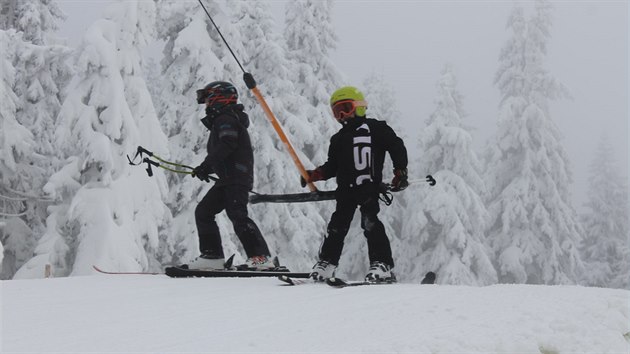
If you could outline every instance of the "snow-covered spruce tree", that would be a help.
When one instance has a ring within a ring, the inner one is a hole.
[[[288,57],[293,67],[293,79],[296,90],[302,96],[307,99],[309,104],[304,117],[320,134],[316,137],[317,141],[305,143],[304,152],[313,162],[324,161],[327,157],[327,149],[321,147],[327,145],[328,139],[340,128],[332,116],[329,102],[331,94],[346,83],[341,73],[336,67],[330,57],[337,44],[337,39],[332,20],[333,0],[298,0],[286,2],[284,36],[287,47]],[[334,188],[334,182],[326,184],[326,187]]]
[[[157,171],[152,179],[148,178],[143,169],[129,166],[124,156],[135,151],[138,145],[162,147],[158,152],[165,151],[166,141],[160,128],[145,84],[142,79],[140,50],[151,40],[155,17],[155,4],[144,1],[126,1],[112,4],[107,10],[105,19],[96,21],[87,31],[76,53],[77,75],[73,80],[61,110],[55,135],[59,151],[67,158],[64,166],[53,175],[44,189],[59,200],[47,221],[47,231],[38,245],[35,257],[20,269],[16,278],[40,277],[44,263],[53,264],[55,276],[91,274],[93,263],[114,270],[144,270],[156,267],[156,256],[160,229],[170,215],[161,197],[166,191],[163,174]]]
[[[472,137],[470,131],[462,122],[466,115],[463,108],[463,97],[457,89],[457,80],[450,65],[446,65],[437,86],[436,108],[427,121],[427,127],[421,132],[418,165],[427,171],[431,171],[438,182],[433,188],[426,185],[413,189],[414,197],[405,214],[405,226],[399,250],[404,256],[403,273],[412,274],[416,277],[422,277],[427,270],[438,273],[438,283],[469,285],[489,285],[497,282],[497,275],[490,259],[484,233],[488,217],[482,198],[485,188],[480,172],[480,165],[472,146]]]
[[[36,45],[24,55],[15,58],[14,63],[16,70],[17,80],[15,89],[19,99],[23,102],[22,108],[17,111],[17,119],[31,131],[38,143],[33,148],[34,153],[29,155],[30,160],[25,162],[40,167],[31,177],[31,186],[28,191],[40,191],[49,172],[54,165],[54,151],[52,147],[52,134],[55,124],[55,118],[60,109],[63,92],[69,81],[71,74],[71,70],[67,62],[70,52],[69,48],[57,44],[58,40],[54,34],[58,27],[58,23],[65,18],[62,12],[53,0],[36,0],[30,1],[8,0],[2,3],[2,11],[0,15],[0,25],[2,29],[13,28],[23,33],[22,37],[25,42]],[[40,224],[42,220],[37,220],[31,215],[30,225]],[[31,209],[45,209],[40,205],[33,205]]]
[[[52,32],[58,29],[58,23],[66,17],[54,0],[31,0],[27,1],[19,0],[4,0],[0,6],[0,29],[7,29],[12,28],[24,34],[23,40],[39,45],[50,44]]]
[[[229,14],[232,23],[228,37],[244,67],[253,74],[257,81],[259,89],[267,101],[299,155],[306,168],[313,168],[308,158],[302,153],[308,145],[321,143],[317,128],[307,120],[308,101],[298,93],[293,83],[295,78],[294,67],[287,58],[286,50],[280,36],[273,31],[274,21],[269,4],[262,1],[229,2]],[[251,207],[253,218],[259,225],[273,253],[278,255],[282,263],[293,269],[309,269],[317,258],[317,251],[326,226],[326,221],[319,211],[320,205],[312,203],[299,203],[297,204],[271,204],[255,205]],[[291,193],[300,191],[299,174],[285,147],[280,141],[275,131],[267,120],[261,107],[252,94],[243,88],[241,96],[252,121],[249,130],[254,148],[255,164],[255,183],[254,188],[257,192],[272,193]]]
[[[16,119],[16,113],[23,106],[15,91],[17,77],[16,70],[13,65],[15,57],[20,56],[27,49],[22,37],[23,33],[18,33],[14,30],[0,30],[0,103],[0,164],[0,242],[3,246],[3,263],[0,275],[0,279],[10,279],[15,272],[17,266],[29,258],[33,247],[33,239],[31,230],[23,219],[26,213],[26,198],[16,195],[15,189],[29,174],[29,166],[22,163],[25,156],[32,153],[32,148],[35,144],[33,134]]]
[[[549,3],[538,0],[535,15],[526,22],[522,8],[516,7],[509,18],[508,27],[514,33],[504,46],[500,55],[500,65],[494,81],[501,93],[501,99],[497,135],[490,147],[487,184],[488,192],[488,208],[491,218],[488,237],[496,255],[495,261],[500,283],[559,284],[576,283],[583,268],[577,248],[582,232],[575,210],[570,204],[569,186],[571,182],[568,157],[561,143],[561,134],[550,117],[549,102],[562,96],[566,90],[553,79],[544,67],[547,43],[550,37],[551,17]]]
[[[42,188],[48,179],[57,161],[56,155],[52,146],[55,118],[60,108],[60,98],[70,75],[70,69],[66,62],[70,52],[69,48],[55,44],[54,32],[57,28],[57,22],[63,19],[63,15],[55,3],[50,1],[4,1],[0,13],[0,29],[14,28],[22,36],[12,38],[21,42],[12,53],[12,65],[15,70],[13,90],[20,104],[15,113],[15,119],[32,134],[33,144],[26,144],[28,151],[24,151],[17,162],[19,172],[8,188],[6,196],[22,200],[23,210],[18,218],[22,220],[19,236],[6,235],[18,242],[5,249],[13,256],[6,259],[16,263],[5,266],[5,278],[12,276],[16,270],[33,255],[33,247],[44,232],[48,201],[43,195]],[[10,224],[15,226],[18,217],[13,217]]]
[[[55,118],[60,109],[63,92],[69,81],[71,74],[71,70],[67,62],[70,52],[69,48],[57,44],[58,40],[54,34],[58,27],[58,23],[65,18],[63,14],[55,2],[51,0],[36,0],[30,1],[8,0],[3,2],[0,23],[2,29],[13,28],[23,33],[22,37],[25,42],[36,45],[23,56],[14,58],[14,64],[18,78],[15,89],[19,99],[23,102],[22,108],[17,111],[17,119],[31,131],[38,143],[33,148],[34,153],[28,162],[38,166],[41,171],[31,176],[33,186],[27,190],[40,191],[45,179],[50,176],[44,174],[53,168],[54,151],[52,147],[52,134],[55,124]],[[35,220],[31,220],[30,224],[39,223]]]
[[[157,2],[158,14],[158,38],[165,41],[161,63],[162,79],[160,83],[160,95],[154,97],[160,121],[167,136],[171,160],[181,164],[196,166],[206,157],[206,145],[209,133],[200,121],[205,115],[205,106],[196,104],[196,91],[213,81],[230,81],[234,79],[224,68],[224,62],[215,54],[220,44],[213,39],[210,33],[215,31],[207,17],[197,2],[178,2],[161,0]],[[163,263],[168,264],[180,264],[188,262],[199,254],[199,248],[195,217],[195,207],[211,186],[187,175],[168,173],[167,177],[170,189],[167,203],[173,215],[173,221],[162,245]],[[226,255],[236,251],[235,238],[227,237],[232,230],[226,217],[223,212],[217,219],[223,238]],[[205,6],[213,14],[220,26],[225,23],[225,16],[215,1],[204,1]],[[242,96],[243,86],[239,87],[238,82],[234,82]]]
[[[613,150],[606,136],[602,135],[593,159],[591,165],[588,195],[588,201],[585,205],[588,210],[582,217],[585,232],[585,236],[581,248],[587,271],[585,278],[589,285],[617,288],[628,288],[630,280],[630,255],[628,251],[629,240],[628,201],[628,187],[626,181],[617,169],[613,154]]]

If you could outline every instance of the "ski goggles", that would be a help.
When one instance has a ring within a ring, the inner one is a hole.
[[[344,100],[335,102],[331,107],[333,112],[334,117],[339,120],[339,119],[343,119],[348,117],[355,113],[357,107],[366,107],[367,105],[366,101]]]
[[[206,89],[205,88],[203,89],[196,90],[197,99],[197,103],[200,104],[205,104],[208,93]]]
[[[229,104],[236,103],[237,99],[235,95],[231,95],[227,97],[220,94],[220,91],[214,90],[209,90],[205,89],[200,89],[196,91],[198,104],[203,104],[207,103],[211,105],[219,104]]]

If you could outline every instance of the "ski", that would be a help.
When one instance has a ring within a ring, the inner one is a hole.
[[[93,264],[93,268],[99,273],[111,275],[165,275],[175,278],[198,277],[241,277],[245,278],[258,277],[273,277],[284,276],[289,277],[297,283],[298,280],[302,280],[302,278],[308,278],[309,273],[294,273],[283,267],[279,267],[275,269],[266,271],[244,270],[233,270],[229,269],[221,270],[210,270],[188,269],[176,267],[167,267],[164,273],[158,272],[124,272],[106,271]]]
[[[380,281],[348,281],[341,279],[332,277],[326,280],[326,284],[330,286],[340,288],[356,286],[373,285],[384,285],[397,284],[396,280]],[[421,284],[434,284],[436,279],[436,274],[433,272],[427,272],[425,276],[421,282]]]
[[[322,284],[325,282],[323,281],[317,281],[311,278],[298,278],[290,276],[285,275],[281,275],[277,278],[287,285],[296,286],[294,285],[315,284]]]
[[[158,275],[163,274],[165,273],[155,272],[118,272],[106,271],[101,269],[95,265],[93,265],[93,269],[100,273],[106,274],[125,275]]]
[[[235,277],[251,278],[252,277],[276,277],[284,275],[293,278],[308,278],[310,273],[297,273],[289,271],[286,267],[279,267],[269,270],[264,271],[248,270],[210,270],[188,269],[177,267],[167,267],[165,270],[165,274],[170,277],[176,278],[197,277],[212,277],[216,278]]]
[[[372,281],[347,281],[337,278],[333,277],[326,280],[326,284],[333,287],[340,288],[359,286],[372,285],[385,285],[396,284],[396,281],[378,281],[380,282]]]

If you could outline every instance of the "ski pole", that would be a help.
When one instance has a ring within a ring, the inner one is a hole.
[[[153,176],[152,166],[164,169],[168,171],[181,174],[185,174],[192,175],[194,168],[190,166],[176,163],[168,161],[156,155],[152,152],[146,149],[141,146],[138,146],[136,153],[133,159],[131,159],[128,154],[127,157],[130,165],[135,166],[141,165],[143,163],[147,163],[147,167],[146,171],[150,178]],[[161,165],[165,164],[190,170],[191,171],[186,171],[172,168]],[[208,176],[210,180],[216,181],[217,182],[219,179],[212,176]],[[142,159],[140,162],[134,162],[138,156]],[[150,159],[149,157],[155,158],[158,162]],[[150,156],[143,158],[143,154]],[[205,181],[209,182],[209,180]],[[162,164],[158,163],[161,162]]]
[[[436,181],[432,175],[428,175],[424,178],[426,179],[419,179],[409,180],[408,182],[409,184],[413,184],[423,182],[425,182],[432,186],[436,185]]]
[[[133,163],[138,156],[143,157],[142,155],[145,154],[156,159],[157,160],[163,163],[174,166],[188,169],[193,170],[194,168],[190,166],[181,164],[173,163],[174,162],[167,161],[156,155],[152,152],[146,149],[141,146],[138,146],[136,153],[132,161],[129,157],[129,155],[126,155],[130,165],[134,165],[135,166],[145,162],[144,160],[139,163]],[[178,170],[173,170],[175,172],[188,173],[190,172]]]
[[[201,0],[198,1],[230,52],[244,74],[243,77],[246,85],[252,92],[264,110],[265,114],[288,151],[301,176],[303,177],[305,181],[309,181],[310,178],[299,158],[292,145],[272,111],[256,86],[256,83],[252,74],[246,72],[217,25],[214,21]],[[311,192],[317,191],[316,186],[311,182],[306,182]]]

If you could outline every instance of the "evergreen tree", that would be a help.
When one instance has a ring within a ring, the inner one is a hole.
[[[50,44],[52,32],[57,30],[61,20],[65,19],[65,16],[54,0],[31,0],[27,1],[19,0],[4,0],[0,6],[0,29],[8,29],[12,28],[24,34],[23,39],[28,42],[38,45],[43,45]]]
[[[59,200],[47,221],[47,231],[40,241],[35,256],[17,272],[16,278],[40,277],[44,264],[53,264],[55,275],[78,275],[91,273],[93,264],[117,270],[140,270],[155,267],[160,229],[170,215],[160,198],[167,190],[162,174],[158,172],[153,179],[148,179],[143,170],[129,166],[123,156],[134,151],[138,145],[166,146],[165,138],[161,131],[145,84],[142,79],[140,50],[151,40],[155,17],[155,4],[144,1],[126,1],[113,4],[107,10],[106,19],[96,21],[87,31],[77,51],[76,58],[77,75],[73,80],[61,110],[55,135],[58,149],[66,159],[64,166],[53,175],[44,190]]]
[[[628,211],[628,189],[624,179],[616,168],[612,148],[606,136],[603,135],[600,139],[591,167],[588,196],[588,201],[585,206],[590,211],[582,216],[583,223],[585,230],[585,237],[581,246],[584,261],[588,263],[586,277],[589,284],[603,287],[628,288],[630,279],[630,255],[628,251],[629,238]]]
[[[30,129],[38,143],[34,147],[30,163],[36,164],[46,171],[53,165],[49,160],[55,156],[52,150],[52,134],[55,124],[55,118],[59,111],[64,90],[72,73],[67,61],[71,49],[56,44],[58,40],[53,33],[58,30],[59,24],[65,17],[55,2],[51,0],[35,0],[31,1],[9,0],[3,2],[0,14],[0,28],[5,29],[12,28],[23,33],[22,39],[30,44],[36,45],[27,54],[15,59],[14,64],[18,78],[15,90],[19,98],[23,103],[22,108],[17,111],[17,119]],[[32,175],[31,179],[38,181],[29,190],[39,191],[43,185],[41,175],[45,173],[41,171]],[[38,160],[35,154],[41,155]]]
[[[406,222],[399,251],[404,254],[406,273],[412,274],[420,280],[426,271],[435,271],[438,275],[438,282],[449,284],[478,285],[489,285],[497,282],[497,275],[489,256],[484,233],[488,216],[481,196],[485,190],[484,182],[480,175],[480,165],[472,146],[472,136],[462,122],[466,115],[463,109],[463,97],[457,89],[457,79],[450,66],[446,65],[437,86],[438,92],[436,108],[427,121],[427,125],[421,135],[420,158],[418,164],[424,170],[432,172],[438,183],[432,187],[423,186],[414,190],[414,202],[410,202],[405,218]]]
[[[569,186],[571,182],[568,157],[560,142],[560,133],[550,117],[549,102],[562,96],[566,90],[553,79],[544,67],[547,42],[550,36],[551,18],[549,3],[538,0],[535,15],[527,22],[521,8],[516,7],[509,18],[508,25],[513,34],[501,51],[500,66],[495,78],[495,84],[500,88],[501,98],[497,136],[490,149],[488,171],[489,211],[491,216],[489,239],[496,253],[496,266],[499,273],[499,281],[504,283],[563,284],[576,282],[583,268],[577,249],[582,233],[575,210],[570,204]]]
[[[22,38],[23,34],[12,30],[0,30],[0,103],[0,139],[0,201],[2,202],[0,212],[0,242],[3,246],[3,258],[0,275],[0,279],[9,279],[15,271],[17,266],[24,262],[30,255],[33,245],[32,232],[25,221],[27,198],[16,190],[29,174],[29,166],[22,163],[26,155],[30,154],[35,143],[33,135],[28,129],[16,119],[16,113],[23,106],[16,93],[15,88],[17,84],[17,71],[13,64],[20,55],[29,50],[27,45]]]
[[[337,44],[337,39],[332,21],[333,4],[332,0],[298,0],[286,2],[284,37],[287,47],[289,60],[292,64],[293,68],[292,72],[293,80],[297,93],[308,100],[309,104],[304,118],[320,133],[316,139],[329,138],[340,128],[332,117],[330,106],[330,96],[334,91],[342,86],[345,80],[340,72],[336,67],[330,57]],[[327,157],[327,149],[323,148],[327,140],[323,144],[318,140],[306,145],[304,152],[313,161],[324,161]],[[326,184],[327,187],[334,188],[334,184]]]
[[[34,246],[44,230],[44,224],[47,213],[48,200],[43,196],[42,189],[57,161],[55,152],[52,146],[55,118],[60,108],[60,98],[70,75],[70,69],[66,62],[71,49],[55,44],[54,34],[63,15],[55,3],[48,0],[26,1],[10,0],[2,3],[0,14],[0,28],[5,29],[11,28],[19,31],[22,35],[13,39],[23,42],[16,47],[11,59],[15,74],[14,84],[12,89],[20,103],[15,113],[15,119],[32,134],[32,143],[27,144],[29,150],[24,152],[18,162],[19,178],[12,181],[10,186],[12,199],[20,199],[23,210],[19,217],[22,223],[12,219],[11,224],[21,224],[19,236],[8,236],[17,242],[6,250],[16,256],[14,264],[5,266],[4,278],[10,277],[32,254]]]

